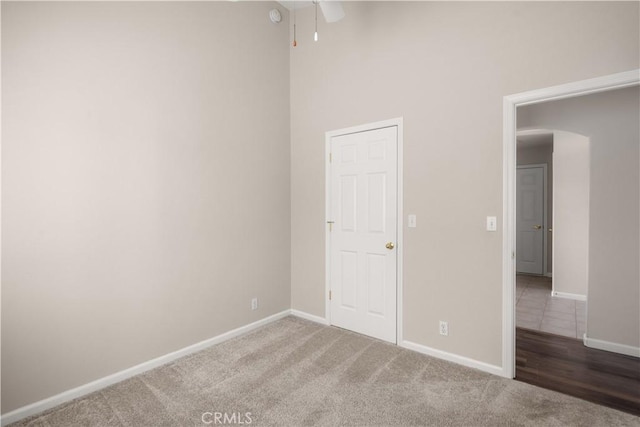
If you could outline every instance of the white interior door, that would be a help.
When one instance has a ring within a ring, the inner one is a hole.
[[[518,273],[543,274],[544,234],[544,217],[545,175],[543,166],[519,166],[517,170],[516,190],[517,194],[516,219],[517,234],[516,239],[516,269]]]
[[[396,243],[397,235],[397,159],[398,129],[396,125],[379,129],[331,137],[330,190],[330,217],[333,222],[330,238],[330,285],[331,291],[330,310],[331,324],[390,342],[396,343],[397,255]]]

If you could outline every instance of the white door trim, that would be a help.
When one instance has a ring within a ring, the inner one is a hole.
[[[548,166],[545,162],[545,164],[536,164],[518,165],[516,169],[537,168],[543,168],[543,231],[544,229],[543,238],[543,244],[542,242],[543,250],[543,275],[548,275],[548,247],[547,249],[548,241],[548,216],[547,211],[548,207],[548,203],[547,199],[548,195],[548,188],[549,184],[548,179]]]
[[[573,97],[628,87],[640,85],[640,68],[629,71],[605,76],[527,92],[510,95],[503,98],[503,246],[502,254],[503,262],[503,319],[502,326],[503,330],[502,339],[502,375],[509,378],[515,378],[515,267],[515,240],[516,232],[515,228],[516,172],[516,108],[520,106]]]
[[[331,178],[330,161],[331,139],[337,136],[379,129],[393,126],[397,126],[397,211],[397,243],[396,247],[397,253],[397,289],[396,296],[397,300],[396,321],[396,344],[403,342],[402,326],[403,288],[403,117],[392,119],[346,128],[325,132],[325,139],[325,301],[325,316],[327,323],[331,325],[331,308],[329,302],[329,292],[331,288],[330,280],[331,264],[330,266],[331,235],[328,222],[331,217]]]

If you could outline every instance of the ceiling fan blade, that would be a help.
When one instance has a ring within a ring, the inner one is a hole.
[[[340,20],[345,17],[345,14],[342,6],[341,1],[331,0],[320,0],[319,4],[326,21],[329,23],[336,22]]]

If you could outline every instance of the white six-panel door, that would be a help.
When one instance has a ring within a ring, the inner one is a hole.
[[[517,168],[516,189],[516,226],[517,230],[516,241],[516,271],[521,273],[538,274],[543,274],[544,234],[544,213],[545,179],[544,168],[540,166],[530,167],[524,166]]]
[[[398,127],[393,126],[379,129],[331,137],[330,190],[330,218],[331,222],[329,279],[331,291],[330,310],[331,324],[360,333],[391,342],[396,343],[397,255],[397,160]]]

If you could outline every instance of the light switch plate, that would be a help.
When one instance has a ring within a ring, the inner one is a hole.
[[[486,230],[494,232],[497,231],[497,217],[493,216],[487,216],[486,221]]]
[[[417,219],[415,214],[409,214],[408,217],[408,227],[411,228],[416,228],[417,224]]]

